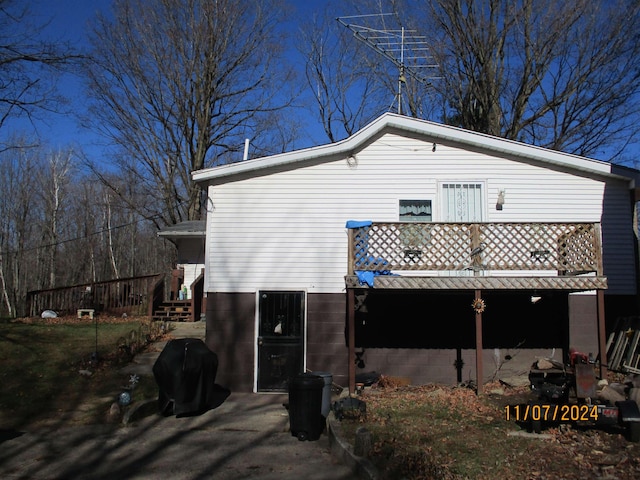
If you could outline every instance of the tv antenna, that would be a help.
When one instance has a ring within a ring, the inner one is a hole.
[[[406,82],[406,75],[410,75],[417,81],[428,87],[431,85],[431,80],[438,78],[431,74],[438,66],[430,53],[430,49],[426,36],[418,35],[415,30],[406,29],[402,26],[398,28],[388,28],[385,21],[387,16],[395,16],[391,13],[373,14],[337,17],[337,21],[352,31],[355,38],[364,43],[394,63],[398,68],[399,72],[396,96],[398,114],[402,114],[402,89]]]

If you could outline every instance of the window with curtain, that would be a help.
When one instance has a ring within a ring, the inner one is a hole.
[[[432,207],[431,200],[399,200],[399,220],[402,222],[428,222],[432,221]]]
[[[443,222],[478,222],[482,221],[482,183],[449,183],[442,185]]]
[[[423,250],[430,241],[428,230],[423,226],[417,225],[411,225],[401,226],[400,231],[400,241],[403,246],[406,260],[410,262],[417,262],[420,258]],[[432,204],[431,200],[399,200],[399,221],[405,223],[432,222]]]

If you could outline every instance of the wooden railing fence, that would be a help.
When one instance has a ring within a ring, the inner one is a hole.
[[[93,309],[98,312],[120,315],[124,313],[135,315],[151,315],[153,311],[164,299],[164,276],[160,274],[150,275],[76,285],[72,286],[32,291],[28,292],[26,311],[29,316],[40,316],[44,310],[52,310],[60,315],[73,314],[79,309]]]

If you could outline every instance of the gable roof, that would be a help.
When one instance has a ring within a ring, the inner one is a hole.
[[[327,162],[354,155],[384,133],[390,132],[422,139],[429,142],[486,153],[492,155],[549,165],[591,175],[631,180],[640,179],[640,171],[601,161],[564,153],[455,127],[387,112],[351,136],[339,142],[213,167],[192,172],[192,177],[195,182],[218,184],[245,178],[264,175],[283,170],[295,169],[310,164]]]

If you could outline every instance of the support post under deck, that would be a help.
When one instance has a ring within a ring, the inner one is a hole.
[[[608,359],[607,359],[605,315],[604,300],[604,291],[599,289],[596,296],[597,302],[597,313],[598,335],[598,341],[600,361],[600,378],[606,378],[607,372],[607,366]]]
[[[347,288],[347,308],[348,312],[347,316],[348,346],[348,384],[349,394],[352,395],[355,393],[355,320],[355,290],[351,288]]]
[[[482,329],[482,313],[476,309],[475,316],[476,342],[476,367],[477,389],[477,394],[479,395],[483,393],[483,352]],[[481,290],[475,290],[475,300],[481,300]]]

